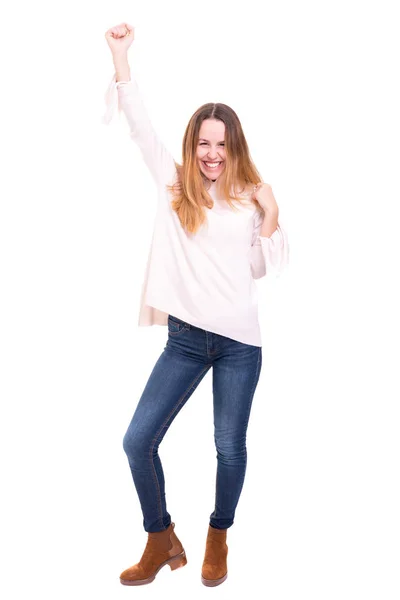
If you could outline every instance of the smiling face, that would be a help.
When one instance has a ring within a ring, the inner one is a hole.
[[[197,149],[197,157],[200,169],[205,176],[209,179],[214,180],[218,178],[224,170],[226,158],[225,149],[225,125],[221,120],[211,119],[204,119],[200,128]]]

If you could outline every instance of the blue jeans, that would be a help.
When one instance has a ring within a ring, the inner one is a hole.
[[[244,482],[247,461],[246,434],[252,402],[261,371],[262,359],[261,347],[246,344],[200,328],[168,315],[168,340],[151,373],[123,439],[123,447],[126,453],[143,514],[143,525],[146,532],[164,531],[171,523],[171,515],[167,512],[164,476],[158,450],[159,445],[172,422],[210,368],[213,367],[213,382],[214,437],[217,453],[217,469],[215,507],[210,517],[209,525],[218,529],[228,528],[233,524],[235,512]]]

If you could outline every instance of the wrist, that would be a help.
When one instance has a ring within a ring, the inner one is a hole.
[[[118,57],[116,58],[123,57],[127,57],[128,55],[128,50],[125,48],[117,48],[119,49],[112,50],[112,56],[113,58]]]
[[[278,216],[279,216],[277,211],[270,212],[265,210],[265,215],[262,223],[260,233],[259,235],[263,237],[270,237],[274,233],[278,226]]]
[[[275,218],[279,216],[279,208],[267,208],[263,206],[262,207],[263,211],[266,218]]]
[[[126,51],[117,51],[112,54],[112,58],[115,67],[123,66],[121,67],[129,67],[128,56]]]

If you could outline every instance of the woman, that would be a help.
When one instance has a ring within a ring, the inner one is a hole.
[[[259,327],[255,280],[271,272],[278,276],[288,263],[288,237],[278,222],[278,208],[270,186],[261,182],[261,178],[251,159],[239,119],[234,111],[224,104],[204,104],[191,117],[184,136],[182,164],[176,163],[155,132],[144,107],[136,81],[131,78],[127,52],[133,40],[133,27],[125,22],[108,30],[105,36],[112,53],[115,72],[106,94],[107,110],[103,121],[109,124],[116,111],[123,111],[129,124],[131,137],[139,147],[158,187],[158,206],[153,235],[141,296],[139,326],[166,325],[168,329],[167,343],[152,371],[124,437],[123,444],[142,509],[144,530],[148,533],[147,545],[139,562],[121,573],[120,582],[126,585],[140,585],[153,581],[159,569],[168,564],[172,570],[187,564],[186,556],[166,507],[164,474],[157,450],[169,426],[206,374],[212,367],[215,437],[217,456],[217,473],[215,506],[209,521],[201,580],[207,586],[218,585],[227,579],[227,529],[232,526],[245,475],[247,457],[245,440],[252,401],[261,371],[262,347]]]

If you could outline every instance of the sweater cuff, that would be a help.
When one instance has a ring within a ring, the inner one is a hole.
[[[266,267],[266,274],[268,275],[272,274],[279,277],[288,265],[289,261],[289,248],[287,235],[285,230],[278,224],[277,228],[270,237],[266,237],[258,235],[257,239],[261,245]]]
[[[116,75],[115,72],[109,84],[105,94],[105,101],[106,109],[104,114],[102,118],[102,123],[106,125],[110,124],[116,114],[119,114],[121,111],[118,100],[119,98],[118,88],[130,83],[132,81],[116,81]]]

